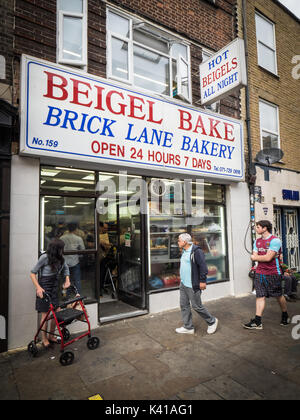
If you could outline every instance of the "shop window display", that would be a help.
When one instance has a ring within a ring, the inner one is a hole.
[[[200,222],[193,225],[189,224],[191,220],[188,214],[184,211],[184,206],[177,202],[171,200],[170,214],[161,213],[162,207],[158,200],[150,201],[149,206],[150,255],[151,265],[149,280],[149,291],[164,289],[177,288],[180,284],[180,258],[181,256],[178,245],[178,236],[182,233],[187,232],[191,234],[194,243],[200,246],[205,254],[206,260],[208,267],[208,283],[223,281],[228,279],[227,251],[225,225],[225,215],[224,190],[222,186],[209,184],[205,184],[203,190],[204,194],[203,213]],[[193,182],[193,197],[195,197],[196,186]],[[178,208],[182,208],[182,214],[178,216]],[[170,194],[172,198],[172,191]]]

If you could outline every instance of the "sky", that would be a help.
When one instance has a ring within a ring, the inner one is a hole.
[[[279,0],[280,2],[281,3],[289,9],[300,19],[300,0]]]

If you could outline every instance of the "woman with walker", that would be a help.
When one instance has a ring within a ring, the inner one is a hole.
[[[36,309],[41,315],[41,326],[44,321],[49,309],[50,302],[47,302],[44,298],[44,294],[49,295],[52,305],[59,310],[58,294],[59,280],[58,282],[59,275],[63,275],[65,278],[64,288],[70,287],[70,272],[63,256],[64,248],[64,242],[58,239],[55,239],[49,244],[47,252],[40,257],[36,265],[31,271],[30,277],[36,289]],[[47,337],[47,321],[45,325],[46,329],[42,331],[42,344],[44,348],[48,349],[52,343],[58,343],[54,334],[55,328],[55,322],[52,318],[49,335]]]

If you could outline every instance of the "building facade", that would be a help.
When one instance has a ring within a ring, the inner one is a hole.
[[[247,274],[249,270],[249,256],[244,246],[250,214],[249,191],[245,176],[243,129],[244,124],[240,117],[240,91],[236,92],[208,107],[201,107],[200,99],[199,65],[237,37],[236,1],[140,1],[60,0],[34,3],[16,0],[14,11],[14,57],[13,104],[17,107],[21,124],[16,153],[12,156],[8,336],[8,348],[26,345],[31,339],[38,321],[34,307],[35,293],[29,278],[30,270],[53,238],[65,239],[72,233],[81,239],[82,246],[76,249],[66,249],[66,259],[71,269],[71,280],[80,278],[81,293],[87,297],[88,310],[93,329],[103,322],[176,308],[179,303],[179,254],[177,244],[178,234],[188,231],[205,252],[209,270],[205,300],[248,293],[252,286]]]
[[[256,179],[253,191],[253,204],[256,220],[268,219],[274,224],[274,233],[282,239],[284,262],[292,268],[300,271],[299,246],[299,197],[300,181],[299,174],[300,166],[299,140],[300,120],[299,73],[297,69],[300,47],[300,30],[299,19],[277,1],[250,1],[244,2],[244,12],[246,19],[246,30],[248,41],[248,78],[250,117],[250,132],[252,148],[252,161],[256,168]],[[269,163],[264,156],[270,152],[260,152],[269,148],[280,149],[283,153],[283,157],[279,156]],[[239,9],[242,13],[243,2],[239,1]],[[242,32],[242,21],[240,28]]]
[[[0,7],[1,13],[1,27],[3,30],[1,33],[0,58],[0,245],[0,338],[0,352],[6,351],[8,347],[7,333],[8,329],[8,309],[9,305],[8,301],[9,297],[8,293],[9,287],[9,249],[10,227],[10,181],[12,145],[14,140],[17,135],[17,109],[13,105],[13,99],[12,82],[14,65],[13,58],[13,2],[7,1],[2,3]]]

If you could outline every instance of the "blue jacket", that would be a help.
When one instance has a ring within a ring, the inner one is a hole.
[[[199,284],[202,283],[206,283],[207,281],[208,268],[205,260],[205,256],[203,252],[199,246],[193,244],[191,253],[192,277],[192,285],[194,292],[196,292],[200,290],[200,288]]]

